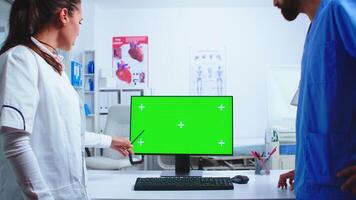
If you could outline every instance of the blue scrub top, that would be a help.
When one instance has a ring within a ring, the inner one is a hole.
[[[302,72],[297,117],[297,149],[296,156],[295,189],[297,199],[315,199],[329,200],[356,199],[350,192],[342,192],[340,188],[345,179],[337,178],[337,172],[348,166],[356,164],[356,0],[322,0],[319,8],[306,38],[302,62]]]

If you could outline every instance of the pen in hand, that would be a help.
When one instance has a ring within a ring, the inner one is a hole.
[[[129,159],[132,166],[133,165],[137,163],[141,163],[141,161],[137,162],[133,161],[133,158],[131,152],[129,155]],[[133,145],[136,140],[144,133],[144,130],[143,130],[133,139],[135,140],[132,140],[131,144]]]
[[[136,140],[144,133],[144,130],[142,130],[134,139],[131,143],[133,145]]]

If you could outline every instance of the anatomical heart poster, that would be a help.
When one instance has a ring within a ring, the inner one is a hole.
[[[138,88],[143,89],[148,87],[148,36],[124,36],[122,37],[113,37],[113,48],[112,55],[113,53],[112,65],[113,75],[116,81],[116,86],[119,88]]]

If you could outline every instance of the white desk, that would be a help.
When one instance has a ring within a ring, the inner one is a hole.
[[[133,188],[137,177],[158,177],[162,171],[111,171],[89,170],[88,173],[88,192],[93,200],[114,199],[138,199],[142,200],[147,199],[153,199],[157,200],[164,199],[174,200],[189,199],[219,200],[226,199],[236,199],[240,200],[245,199],[262,199],[266,200],[273,199],[295,199],[294,193],[288,189],[278,189],[277,184],[280,174],[286,172],[281,170],[273,170],[270,175],[255,175],[253,171],[203,171],[203,176],[220,177],[231,177],[239,174],[248,176],[250,180],[247,184],[244,185],[234,184],[234,190],[215,190],[175,191],[134,191]]]

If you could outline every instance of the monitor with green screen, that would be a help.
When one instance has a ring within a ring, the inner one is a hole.
[[[130,140],[134,145],[133,149],[135,154],[156,155],[233,155],[233,100],[232,96],[133,96],[131,99],[131,111]]]

